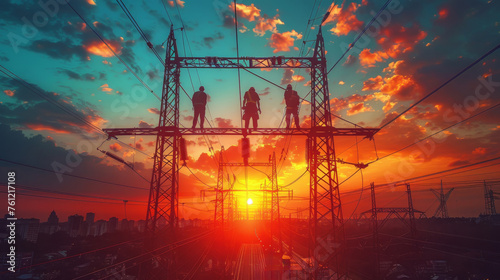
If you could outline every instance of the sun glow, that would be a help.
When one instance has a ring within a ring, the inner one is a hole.
[[[247,203],[248,205],[252,205],[253,203],[253,202],[252,198],[248,198]]]

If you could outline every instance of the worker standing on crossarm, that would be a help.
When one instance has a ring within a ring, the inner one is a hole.
[[[291,124],[291,117],[292,113],[294,116],[294,120],[296,127],[296,128],[300,129],[298,113],[298,107],[300,103],[300,98],[295,90],[292,89],[292,85],[288,84],[284,94],[285,101],[286,107],[286,128],[289,129]]]
[[[261,113],[260,104],[260,98],[256,91],[255,91],[254,87],[250,87],[249,91],[245,92],[243,103],[243,108],[245,111],[243,117],[245,121],[245,128],[248,129],[249,127],[249,122],[251,117],[253,121],[253,125],[254,129],[258,129],[258,124],[257,120],[259,119],[259,113]]]
[[[204,87],[200,85],[199,91],[195,92],[193,95],[192,100],[194,111],[194,116],[192,128],[194,129],[195,128],[197,123],[198,117],[200,118],[200,128],[204,129],[203,128],[205,116],[205,112],[207,100],[207,95],[204,91]]]

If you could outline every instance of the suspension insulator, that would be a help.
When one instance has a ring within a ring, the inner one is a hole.
[[[110,152],[104,151],[103,150],[99,150],[100,152],[113,159],[117,161],[125,164],[128,165],[128,163],[122,158]]]
[[[247,164],[248,166],[248,159],[250,155],[250,143],[249,138],[242,138],[242,156],[244,160],[246,166]]]
[[[184,138],[180,138],[180,160],[184,161],[188,160],[187,147],[186,142]]]

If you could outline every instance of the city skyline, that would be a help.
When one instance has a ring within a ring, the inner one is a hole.
[[[1,13],[2,29],[8,36],[0,45],[1,64],[18,76],[1,76],[0,131],[7,141],[1,146],[0,168],[18,172],[19,215],[37,217],[38,210],[57,207],[60,213],[82,212],[91,207],[107,216],[120,216],[123,211],[123,200],[127,200],[127,215],[137,220],[145,217],[155,137],[122,137],[108,140],[95,129],[123,127],[153,127],[157,125],[159,101],[140,83],[140,79],[157,94],[161,94],[162,74],[160,62],[117,4],[104,1],[74,1],[73,6],[79,15],[65,4],[47,8],[34,4],[21,5],[9,0]],[[346,55],[338,60],[384,2],[360,0],[350,4],[337,2],[312,6],[306,1],[297,1],[295,5],[286,5],[281,1],[240,3],[236,6],[239,24],[239,52],[241,56],[309,56],[314,39],[321,25],[325,39],[326,58],[329,69],[338,61],[329,75],[331,110],[335,127],[380,127],[494,47],[494,40],[486,39],[499,30],[493,19],[500,8],[496,1],[452,2],[445,0],[430,3],[393,1]],[[461,168],[430,181],[412,182],[418,209],[437,208],[431,188],[438,188],[442,178],[446,189],[456,187],[449,201],[450,215],[472,217],[482,213],[484,198],[482,180],[495,181],[499,170],[495,162],[477,164],[499,155],[497,102],[498,52],[493,52],[377,134],[373,141],[350,138],[336,139],[337,158],[349,163],[372,163],[361,173],[351,164],[339,164],[339,179],[344,182],[341,193],[359,192],[372,181],[379,185],[413,178],[439,171]],[[138,21],[160,58],[164,57],[164,43],[172,22],[182,56],[236,56],[231,1],[169,2],[164,7],[158,1],[142,5],[131,1],[128,8]],[[180,214],[185,218],[196,217],[209,218],[213,198],[202,201],[199,192],[216,184],[216,162],[221,146],[226,147],[227,161],[242,162],[238,136],[187,136],[188,168],[181,169]],[[215,127],[240,127],[240,117],[237,73],[233,70],[201,70],[181,70],[181,84],[189,96],[202,84],[208,93],[209,121]],[[266,82],[244,71],[241,76],[242,94],[252,85],[261,96],[262,110],[259,127],[278,127],[283,114],[283,88],[290,82],[301,97],[306,97],[309,89],[309,72],[298,69],[270,69],[263,71],[257,69],[256,73],[277,85]],[[266,136],[251,138],[251,162],[263,162],[275,151],[280,162],[279,185],[291,184],[296,197],[308,197],[308,181],[305,160],[304,139]],[[181,125],[190,127],[193,114],[188,96],[180,94]],[[310,105],[305,100],[301,106],[300,121],[303,128],[309,125]],[[267,179],[259,172],[250,169],[248,185],[259,186]],[[355,211],[355,196],[346,195],[346,212]],[[115,57],[93,31],[107,39],[119,58]],[[288,208],[301,209],[308,205],[298,200],[288,202]],[[96,148],[124,159],[128,167],[101,152]],[[239,182],[244,182],[243,169],[232,169]],[[465,179],[475,188],[460,188]],[[364,195],[359,209],[369,208]],[[46,22],[35,16],[43,13],[50,19]],[[390,201],[395,188],[393,192],[380,194]],[[332,12],[323,20],[320,10]],[[203,17],[207,23],[201,24],[198,19]],[[37,30],[31,29],[23,17]],[[235,188],[245,188],[237,182]],[[242,206],[246,199],[239,197]]]

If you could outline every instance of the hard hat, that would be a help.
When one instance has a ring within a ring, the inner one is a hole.
[[[200,86],[199,89],[200,91],[204,91],[205,88],[202,86]]]
[[[292,87],[291,83],[290,85],[289,83],[287,86],[287,89],[291,89]]]

